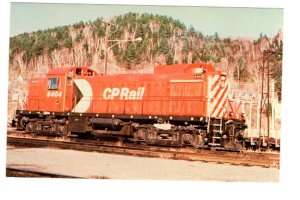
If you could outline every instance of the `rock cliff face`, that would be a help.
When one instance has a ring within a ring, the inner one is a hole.
[[[27,81],[34,76],[42,76],[51,68],[70,66],[88,66],[103,74],[105,65],[107,61],[107,74],[132,73],[152,73],[155,65],[162,64],[206,62],[212,63],[219,69],[227,73],[233,84],[238,83],[260,83],[260,69],[263,63],[263,51],[270,49],[282,52],[282,34],[279,30],[277,35],[270,37],[261,35],[257,40],[242,38],[230,38],[220,39],[217,33],[212,36],[203,36],[201,32],[195,31],[193,27],[188,28],[180,22],[169,17],[156,15],[128,13],[124,15],[115,17],[106,22],[101,19],[86,23],[80,22],[73,25],[29,33],[26,33],[10,38],[9,90],[9,119],[13,118],[13,113],[16,108],[20,108],[26,99]],[[277,71],[273,78],[281,78],[281,58],[278,58],[276,66]],[[253,91],[259,89],[251,86]],[[141,37],[141,41],[135,40]]]

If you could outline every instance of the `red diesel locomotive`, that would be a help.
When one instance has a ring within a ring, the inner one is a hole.
[[[87,67],[77,67],[55,68],[49,71],[46,76],[30,79],[28,86],[28,95],[26,103],[26,109],[16,111],[17,121],[17,128],[29,132],[67,135],[72,134],[83,135],[97,134],[114,135],[120,137],[128,138],[133,141],[156,145],[177,146],[192,145],[198,147],[218,147],[232,149],[240,148],[239,144],[243,138],[243,131],[246,127],[243,115],[237,112],[228,97],[229,86],[226,75],[214,69],[212,65],[201,63],[197,64],[167,65],[155,67],[153,74],[138,74],[102,75]]]

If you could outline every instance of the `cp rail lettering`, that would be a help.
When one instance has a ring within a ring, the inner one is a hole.
[[[122,88],[105,88],[103,92],[103,98],[106,100],[113,100],[116,98],[114,97],[119,97],[120,100],[142,100],[142,99],[144,95],[145,89],[144,87],[140,87],[136,90],[131,90],[128,88],[124,87]]]

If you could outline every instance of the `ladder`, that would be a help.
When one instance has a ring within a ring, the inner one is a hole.
[[[212,141],[208,144],[211,146],[212,146],[216,147],[221,146],[222,137],[223,129],[223,118],[213,118],[209,124],[210,127],[211,125],[212,137]]]

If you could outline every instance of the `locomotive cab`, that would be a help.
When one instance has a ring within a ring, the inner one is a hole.
[[[82,92],[78,88],[74,82],[77,79],[83,77],[85,78],[95,76],[97,75],[97,72],[89,68],[85,67],[68,67],[64,68],[55,68],[49,71],[45,78],[34,78],[29,81],[29,93],[28,95],[26,109],[34,111],[42,110],[50,112],[68,112],[72,111],[77,103],[81,100],[82,96]]]

